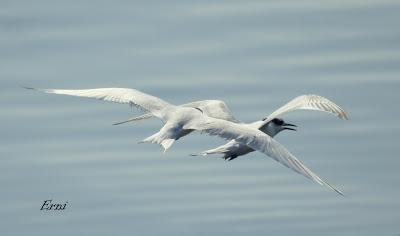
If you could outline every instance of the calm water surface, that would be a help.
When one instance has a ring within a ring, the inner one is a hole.
[[[0,104],[1,108],[0,185],[0,228],[4,235],[189,235],[400,235],[400,176],[399,172],[400,104],[400,1],[393,1],[222,1],[35,1],[3,0],[0,4]],[[133,87],[155,95],[175,104],[204,99],[223,99],[238,118],[247,122],[258,120],[295,96],[306,93],[320,94],[332,99],[347,110],[351,119],[346,122],[325,114],[314,112],[296,112],[285,116],[286,121],[300,125],[299,132],[283,132],[276,138],[319,175],[346,193],[344,198],[288,170],[260,153],[254,153],[230,162],[215,158],[194,158],[188,154],[224,143],[221,139],[193,134],[179,141],[164,155],[158,146],[136,143],[160,129],[161,122],[156,120],[118,126],[110,124],[141,113],[126,106],[76,98],[36,93],[19,88],[21,84],[26,86],[65,88]],[[69,203],[64,212],[44,212],[39,210],[45,199]]]

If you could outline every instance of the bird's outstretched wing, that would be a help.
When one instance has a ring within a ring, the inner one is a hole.
[[[200,130],[212,135],[216,135],[228,140],[234,139],[238,142],[242,143],[271,157],[278,162],[300,174],[321,185],[324,185],[341,195],[344,195],[341,191],[324,181],[301,162],[282,145],[271,137],[257,129],[251,127],[245,124],[239,124],[218,119],[203,117],[188,124],[186,128]]]
[[[47,93],[67,95],[73,96],[93,98],[106,101],[129,104],[137,107],[145,111],[149,112],[153,115],[159,118],[163,117],[162,110],[173,105],[161,99],[147,94],[134,89],[124,88],[106,88],[86,89],[76,90],[54,89],[38,89],[26,87],[25,88],[29,89],[33,89]]]
[[[207,116],[215,118],[229,121],[237,123],[241,122],[235,118],[228,107],[223,101],[217,100],[204,100],[202,101],[197,101],[181,105],[182,107],[186,107],[199,108]],[[113,124],[115,125],[146,119],[153,117],[151,113],[148,113],[143,115],[131,118],[127,120],[115,123]]]
[[[285,113],[296,110],[313,110],[327,112],[335,115],[342,119],[347,120],[348,118],[347,114],[343,109],[333,102],[326,98],[318,95],[302,95],[293,99],[275,111],[267,117],[264,118],[262,123],[260,122],[261,127],[266,124],[270,121],[279,116]]]
[[[226,103],[220,100],[204,100],[200,101],[197,101],[180,105],[184,107],[189,107],[198,108],[202,110],[204,114],[208,116],[213,118],[225,120],[237,123],[241,122],[235,118],[230,110],[226,104]]]

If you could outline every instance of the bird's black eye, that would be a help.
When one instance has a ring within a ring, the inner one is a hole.
[[[282,119],[281,119],[276,118],[272,120],[273,123],[279,126],[283,125],[284,123]]]

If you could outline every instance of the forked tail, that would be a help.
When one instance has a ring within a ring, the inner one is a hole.
[[[197,153],[189,154],[192,156],[206,156],[212,154],[224,154],[229,150],[227,150],[222,146],[220,147],[216,147],[218,148],[211,149]]]
[[[153,135],[148,137],[140,142],[138,143],[144,143],[146,142],[159,144],[160,145],[164,148],[164,152],[165,152],[172,146],[175,141],[175,139],[168,138],[164,138],[163,135],[160,134],[160,132],[157,132],[157,133]]]
[[[134,121],[138,121],[151,118],[154,117],[151,113],[147,113],[145,114],[144,114],[140,116],[134,117],[124,121],[113,123],[113,125],[118,125]]]

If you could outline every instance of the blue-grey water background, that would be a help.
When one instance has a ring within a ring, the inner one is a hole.
[[[228,235],[400,235],[400,160],[399,156],[400,120],[399,104],[400,100],[400,1],[389,0],[307,1],[42,1],[1,0],[0,5],[0,124],[1,130],[0,143],[0,229],[3,235]],[[217,158],[198,158],[187,155],[224,143],[222,139],[195,134],[180,140],[164,155],[158,145],[136,143],[157,131],[162,124],[158,120],[115,126],[110,124],[142,113],[126,106],[87,99],[45,94],[22,89],[19,85],[50,88],[132,87],[157,96],[176,104],[205,99],[220,99],[226,102],[238,119],[247,122],[258,120],[297,95],[313,93],[328,97],[348,111],[351,120],[343,121],[327,114],[300,111],[285,115],[285,119],[300,126],[298,132],[283,132],[276,138],[319,175],[346,193],[344,198],[325,188],[309,181],[257,152],[230,162]],[[39,210],[46,198],[61,203],[68,201],[66,210],[61,212],[44,212]]]

